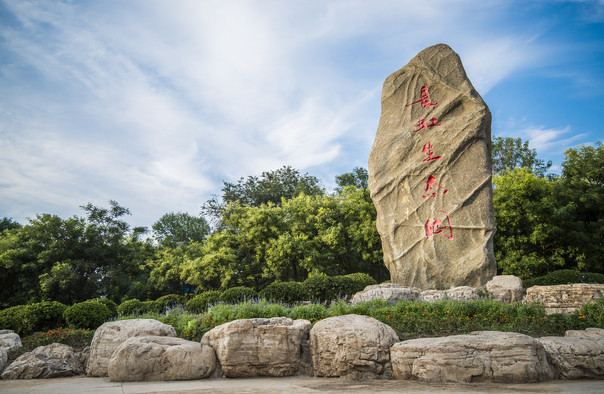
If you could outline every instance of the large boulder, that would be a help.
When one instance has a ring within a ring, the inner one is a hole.
[[[1,372],[4,368],[8,360],[7,353],[3,348],[0,348],[0,370]]]
[[[17,350],[21,348],[22,344],[20,338],[18,334],[11,330],[0,330],[0,348],[1,348],[8,352],[14,349]]]
[[[596,328],[589,328],[585,330],[577,330],[567,331],[564,337],[543,337],[537,340],[542,344],[549,355],[552,364],[561,379],[575,379],[594,378],[601,379],[604,375],[604,329]]]
[[[585,304],[589,302],[594,302],[603,297],[604,297],[604,284],[568,284],[566,285],[536,286],[531,287],[526,290],[525,302],[538,302],[543,303],[546,307],[546,314],[562,313],[563,314],[570,314],[579,309]]]
[[[444,300],[456,300],[460,301],[471,300],[475,300],[480,298],[480,296],[477,289],[472,287],[466,286],[460,286],[447,290],[427,290],[423,291],[420,295],[419,300],[423,301],[432,302]]]
[[[162,381],[183,380],[192,380],[206,378],[212,375],[216,367],[216,357],[213,349],[196,342],[188,341],[184,339],[162,336],[143,336],[141,337],[130,337],[117,348],[110,360],[108,369],[109,379],[113,381],[143,381],[158,380]]]
[[[499,275],[494,277],[486,283],[485,288],[489,295],[493,298],[504,303],[521,302],[524,295],[524,289],[522,281],[519,277],[512,275]]]
[[[154,319],[133,319],[105,323],[96,330],[91,343],[90,352],[86,369],[86,374],[92,376],[108,376],[108,370],[109,362],[113,354],[121,344],[131,337],[140,336],[159,336],[176,337],[176,331],[172,326],[164,324]]]
[[[302,350],[304,342],[308,340],[311,323],[306,320],[293,320],[282,316],[269,319],[240,319],[216,327],[205,334],[202,338],[201,343],[214,349],[224,376],[229,377],[280,376],[289,376],[298,374],[301,368]]]
[[[421,290],[417,288],[406,287],[402,285],[394,283],[385,283],[383,284],[371,285],[367,286],[364,290],[353,295],[351,302],[353,305],[359,302],[366,301],[370,301],[376,299],[382,299],[394,304],[399,301],[409,301],[418,300]]]
[[[459,57],[448,45],[438,44],[423,50],[404,67],[390,75],[384,82],[382,94],[382,112],[368,164],[369,187],[377,212],[377,227],[381,237],[385,263],[390,272],[392,282],[425,290],[461,286],[480,287],[495,275],[497,269],[493,249],[495,226],[492,197],[491,130],[491,114],[487,106],[467,77]]]
[[[63,377],[79,375],[84,373],[85,363],[85,355],[76,351],[71,347],[65,344],[53,343],[53,344],[39,347],[30,352],[23,354],[11,363],[4,371],[1,375],[2,379],[33,379]]]
[[[396,379],[415,380],[430,382],[486,382],[523,383],[538,382],[554,378],[555,374],[547,360],[546,352],[540,342],[524,334],[500,332],[474,332],[470,334],[436,338],[424,338],[405,341],[394,344],[391,349],[393,371]]]
[[[392,368],[390,360],[390,346],[400,340],[393,329],[387,325],[371,317],[351,314],[324,319],[316,323],[310,333],[311,354],[313,363],[315,376],[324,377],[345,377],[353,379],[376,378],[392,378]]]

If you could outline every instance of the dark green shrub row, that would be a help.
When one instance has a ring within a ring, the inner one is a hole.
[[[567,284],[580,283],[580,279],[586,275],[589,277],[585,281],[585,283],[604,283],[604,274],[594,273],[587,273],[575,270],[565,269],[563,270],[557,270],[549,273],[543,276],[525,280],[523,282],[524,289],[534,286],[558,285],[563,284]]]

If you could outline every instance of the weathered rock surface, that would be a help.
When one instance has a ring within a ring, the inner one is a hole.
[[[526,290],[525,302],[540,302],[546,305],[546,314],[562,313],[563,314],[570,314],[579,309],[585,304],[589,302],[594,302],[604,296],[604,284],[570,284],[568,285],[536,286],[531,287]]]
[[[497,300],[505,303],[509,303],[522,301],[524,294],[524,289],[522,281],[520,278],[513,275],[499,275],[494,277],[486,283],[485,288],[491,297]]]
[[[7,353],[3,348],[0,348],[0,370],[1,372],[4,368],[8,360]]]
[[[83,374],[85,366],[85,355],[64,344],[55,343],[53,344],[39,347],[30,352],[24,354],[19,357],[8,366],[1,375],[2,379],[34,379],[45,378],[66,377]]]
[[[419,299],[421,290],[417,288],[411,288],[395,283],[386,283],[382,284],[372,285],[367,286],[364,290],[355,294],[350,302],[353,304],[364,301],[370,301],[376,299],[383,299],[389,302],[394,303],[402,300],[407,301],[411,301]]]
[[[390,360],[390,346],[398,341],[398,337],[392,328],[377,320],[367,316],[351,314],[324,319],[315,324],[310,333],[311,354],[313,363],[315,376],[324,377],[345,377],[354,379],[375,378],[392,378],[392,368]]]
[[[201,379],[211,376],[216,367],[216,357],[213,349],[196,342],[188,341],[183,339],[163,336],[143,336],[141,337],[130,337],[117,348],[110,360],[108,369],[109,379],[113,381],[142,381],[159,380],[164,381]]]
[[[377,210],[377,227],[381,237],[385,263],[391,274],[392,282],[423,289],[448,288],[459,286],[481,287],[497,273],[493,249],[493,237],[495,230],[491,181],[491,114],[488,108],[467,77],[459,56],[446,45],[440,44],[424,49],[404,67],[387,78],[383,85],[381,117],[368,163],[370,192]]]
[[[446,290],[428,290],[421,292],[419,299],[422,301],[432,302],[444,300],[475,300],[480,298],[478,290],[472,287],[466,286],[461,286]]]
[[[587,330],[581,331],[567,331],[564,337],[544,337],[537,339],[544,347],[550,357],[551,363],[561,379],[603,378],[604,374],[604,329],[594,328],[588,328]]]
[[[15,333],[11,330],[0,330],[0,348],[4,349],[7,353],[8,352],[13,349],[18,349],[22,347],[22,344],[19,335]]]
[[[538,382],[554,378],[555,374],[547,360],[546,352],[540,342],[528,336],[517,333],[491,332],[474,332],[470,334],[438,338],[423,338],[396,343],[392,346],[391,353],[394,375],[396,379],[416,380],[430,382],[496,382],[521,383]]]
[[[137,336],[159,336],[176,337],[176,332],[173,327],[162,323],[153,319],[132,319],[105,323],[96,330],[91,345],[90,352],[86,369],[86,374],[92,376],[108,376],[108,368],[110,359],[119,346],[129,338]]]
[[[267,319],[240,319],[216,327],[205,334],[202,338],[201,343],[214,349],[223,373],[226,377],[285,376],[295,375],[300,371],[302,355],[301,350],[304,341],[308,340],[311,323],[306,320],[294,320],[282,317]]]

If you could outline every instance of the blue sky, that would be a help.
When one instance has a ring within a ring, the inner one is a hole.
[[[599,118],[604,108],[604,0],[547,1],[511,0],[284,1],[212,1],[152,0],[56,1],[0,0],[0,217],[8,216],[22,223],[42,212],[66,217],[83,214],[79,206],[90,202],[103,207],[112,199],[131,210],[130,224],[149,226],[165,213],[182,211],[197,215],[203,202],[221,191],[222,183],[288,165],[320,178],[330,188],[335,176],[366,164],[379,119],[381,87],[385,78],[427,46],[445,42],[459,54],[471,80],[493,112],[493,135],[527,139],[542,159],[551,160],[559,170],[565,148],[604,141],[604,129]]]

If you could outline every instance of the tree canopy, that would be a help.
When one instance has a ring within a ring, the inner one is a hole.
[[[492,162],[494,174],[501,174],[508,170],[516,168],[524,168],[539,176],[544,176],[552,165],[551,161],[545,162],[537,158],[537,153],[535,149],[530,149],[528,141],[523,142],[521,138],[501,137],[495,137],[492,144]]]

